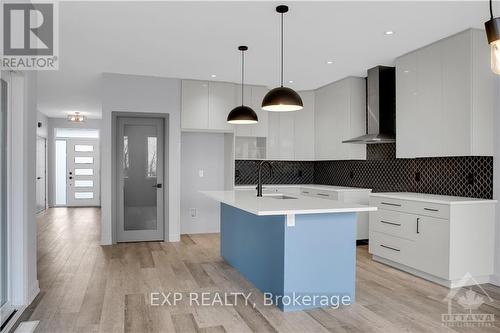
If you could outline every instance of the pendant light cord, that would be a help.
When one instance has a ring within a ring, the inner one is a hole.
[[[281,13],[281,87],[283,87],[283,83],[284,79],[283,77],[284,69],[284,22],[283,13]]]
[[[494,18],[493,14],[492,1],[493,0],[490,0],[489,2],[490,16],[492,20]]]
[[[241,99],[242,107],[244,104],[244,52],[242,49],[242,76],[241,93]]]

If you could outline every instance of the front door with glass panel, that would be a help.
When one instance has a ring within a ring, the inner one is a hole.
[[[67,139],[66,145],[67,151],[67,206],[100,206],[99,163],[99,140],[95,139]]]
[[[119,117],[117,127],[117,206],[118,224],[117,237],[119,242],[138,241],[152,241],[164,239],[164,186],[163,182],[164,176],[163,172],[164,152],[164,120],[160,118],[131,118]]]

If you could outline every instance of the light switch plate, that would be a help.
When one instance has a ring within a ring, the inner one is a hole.
[[[203,178],[204,176],[204,170],[202,169],[201,168],[198,172],[200,178]]]
[[[197,216],[197,209],[195,208],[191,208],[189,209],[190,213],[190,215],[193,219],[194,218]]]

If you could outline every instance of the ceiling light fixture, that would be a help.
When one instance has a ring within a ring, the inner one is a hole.
[[[326,63],[329,65],[333,64],[333,61],[327,61]]]
[[[241,84],[241,105],[234,108],[229,114],[227,118],[227,122],[233,124],[253,124],[258,123],[258,117],[254,110],[249,107],[244,105],[244,52],[248,50],[248,46],[239,46],[238,49],[241,53],[242,61]]]
[[[67,120],[71,122],[77,122],[77,123],[81,122],[85,122],[86,118],[84,115],[80,114],[80,112],[74,112],[74,114],[71,114],[67,116]]]
[[[262,108],[267,111],[275,111],[280,112],[301,110],[303,107],[303,103],[301,98],[297,92],[290,88],[283,86],[283,80],[284,48],[284,40],[283,36],[284,32],[284,24],[283,19],[284,13],[288,12],[288,6],[284,5],[276,6],[276,10],[281,16],[281,86],[270,90],[265,96],[262,102]]]
[[[496,74],[500,74],[500,17],[494,18],[493,13],[492,4],[492,0],[489,1],[490,16],[490,20],[485,23],[485,28],[487,36],[488,42],[491,48],[491,70]]]
[[[218,76],[216,74],[212,74],[211,76],[212,78],[216,78]]]
[[[289,83],[294,83],[294,81],[293,80],[289,80]]]
[[[390,31],[385,31],[385,35],[393,35],[394,33],[394,31],[388,30]]]

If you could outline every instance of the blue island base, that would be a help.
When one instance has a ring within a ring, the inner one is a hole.
[[[268,216],[258,216],[222,203],[221,208],[221,256],[264,294],[265,304],[274,304],[284,311],[294,311],[322,307],[335,307],[352,304],[355,300],[356,238],[356,213],[332,213],[295,215],[295,226],[287,227],[286,215]]]

